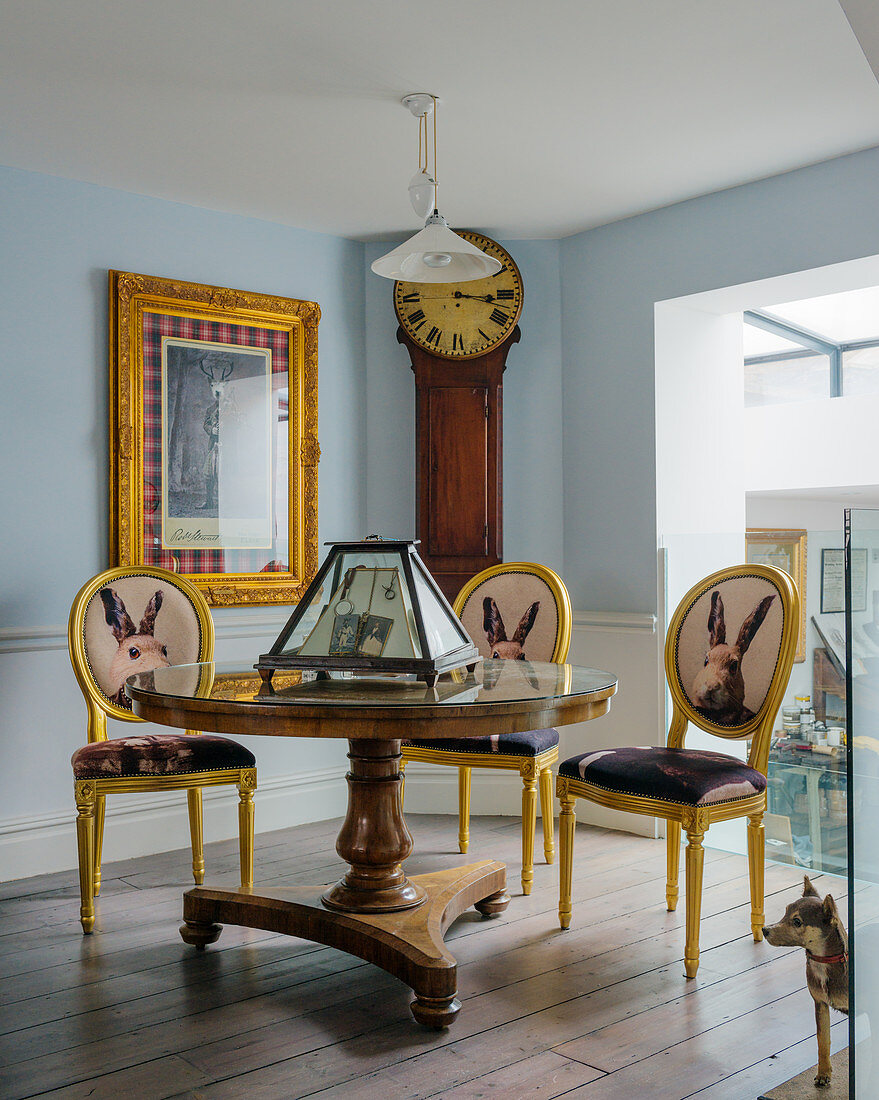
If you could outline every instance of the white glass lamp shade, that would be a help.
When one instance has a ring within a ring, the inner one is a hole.
[[[410,181],[408,189],[411,204],[416,214],[422,219],[426,219],[434,209],[436,204],[436,192],[437,186],[435,181],[426,171],[420,171],[413,175]]]
[[[434,214],[428,219],[425,228],[408,240],[372,263],[371,270],[382,277],[409,282],[426,283],[458,282],[481,279],[496,274],[503,267],[500,261],[488,255],[452,231],[440,215]]]

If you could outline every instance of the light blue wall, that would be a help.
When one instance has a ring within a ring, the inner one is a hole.
[[[576,235],[561,242],[562,327],[564,398],[564,545],[565,575],[575,607],[613,611],[648,611],[656,609],[656,565],[654,389],[654,302],[879,253],[879,150],[875,149],[712,195]],[[735,461],[734,445],[723,454],[693,455],[693,463]]]
[[[339,238],[33,173],[0,168],[0,467],[3,471],[0,493],[0,773],[4,778],[4,805],[0,820],[0,879],[4,878],[4,856],[24,821],[47,868],[76,862],[69,826],[59,842],[67,854],[48,856],[43,836],[55,820],[72,821],[70,755],[85,739],[85,709],[69,667],[63,633],[72,599],[85,580],[108,566],[108,365],[107,270],[113,268],[318,301],[323,312],[319,330],[319,522],[321,539],[351,538],[363,531],[365,519],[365,410],[363,245]],[[249,742],[259,758],[261,797],[257,810],[258,828],[271,827],[270,779],[336,768],[340,779],[329,788],[324,814],[340,813],[344,804],[344,747],[342,742],[295,742],[263,737]],[[248,609],[217,610],[218,656],[246,667],[268,648],[290,611],[280,606],[255,617]],[[183,845],[186,828],[154,835],[155,851]],[[300,798],[277,815],[274,827],[298,819]],[[113,722],[111,737],[131,730]],[[225,827],[235,832],[234,811]]]
[[[537,560],[564,574],[563,525],[561,336],[559,269],[559,241],[501,241],[519,265],[525,290],[520,343],[510,348],[504,380],[504,556],[506,560]],[[392,282],[372,274],[368,265],[392,246],[388,242],[366,245],[365,270],[367,393],[367,452],[368,456],[367,521],[371,531],[414,538],[415,402],[414,377],[406,349],[396,341],[397,324],[392,301]]]
[[[320,535],[324,538],[350,538],[364,527],[363,245],[339,238],[28,172],[0,168],[0,381],[3,415],[0,451],[4,536],[0,543],[0,626],[28,627],[65,622],[72,597],[86,578],[108,566],[108,389],[107,270],[115,268],[318,301],[322,310],[319,338]]]

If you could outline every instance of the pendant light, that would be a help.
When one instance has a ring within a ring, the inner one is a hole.
[[[426,219],[424,229],[405,242],[372,263],[371,270],[382,277],[409,282],[424,283],[458,282],[481,279],[496,274],[502,267],[500,261],[488,255],[452,231],[437,209],[436,196],[438,186],[436,163],[436,97],[426,93],[415,93],[404,98],[402,102],[419,121],[419,154],[418,169],[409,183],[409,197],[416,214]],[[433,118],[433,166],[430,172],[428,163],[429,144],[428,123]]]

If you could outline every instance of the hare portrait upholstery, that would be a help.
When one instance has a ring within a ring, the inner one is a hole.
[[[87,711],[87,742],[73,754],[81,896],[81,923],[85,933],[93,931],[95,920],[94,898],[100,890],[102,845],[106,794],[187,789],[194,881],[199,885],[204,879],[201,787],[234,784],[239,790],[239,832],[242,884],[252,883],[253,841],[253,793],[256,787],[255,758],[248,748],[228,738],[193,731],[154,734],[143,732],[107,739],[107,718],[140,724],[123,689],[128,676],[170,666],[212,660],[214,632],[209,609],[199,591],[185,579],[157,568],[132,566],[112,569],[85,583],[73,603],[68,624],[68,648],[74,672],[85,699]]]
[[[507,563],[484,570],[465,585],[454,602],[454,609],[483,658],[518,661],[517,667],[527,678],[530,660],[565,662],[571,635],[571,605],[564,583],[552,570],[534,563]],[[554,728],[485,737],[411,741],[403,743],[403,768],[409,760],[457,767],[459,783],[459,851],[466,852],[469,845],[469,816],[472,767],[518,771],[522,780],[522,893],[530,894],[533,882],[533,856],[538,790],[540,796],[546,861],[551,864],[554,858],[554,841],[551,767],[558,759],[559,735]]]
[[[768,566],[746,565],[724,569],[700,581],[684,598],[670,621],[665,650],[665,667],[673,708],[666,747],[597,748],[562,762],[556,790],[561,803],[560,832],[560,924],[569,928],[572,914],[571,894],[575,803],[578,797],[626,811],[664,817],[667,822],[667,907],[673,911],[677,904],[681,827],[687,832],[685,972],[689,978],[696,975],[699,957],[699,926],[704,835],[711,822],[746,816],[751,887],[751,924],[754,940],[762,940],[764,839],[763,819],[766,803],[766,775],[772,727],[788,681],[796,649],[800,600],[794,582],[786,573]],[[690,724],[722,739],[751,741],[747,761],[722,752],[685,748],[685,735]]]

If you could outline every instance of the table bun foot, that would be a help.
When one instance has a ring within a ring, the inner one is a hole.
[[[494,917],[499,915],[505,911],[511,900],[510,896],[504,888],[475,903],[473,907],[486,918]]]
[[[461,1003],[455,994],[450,997],[438,998],[419,996],[410,1004],[410,1009],[415,1020],[421,1025],[438,1030],[448,1028],[460,1012]]]
[[[195,947],[199,950],[204,950],[207,945],[217,941],[222,931],[222,925],[209,922],[202,922],[187,920],[179,927],[180,935],[184,942]]]

